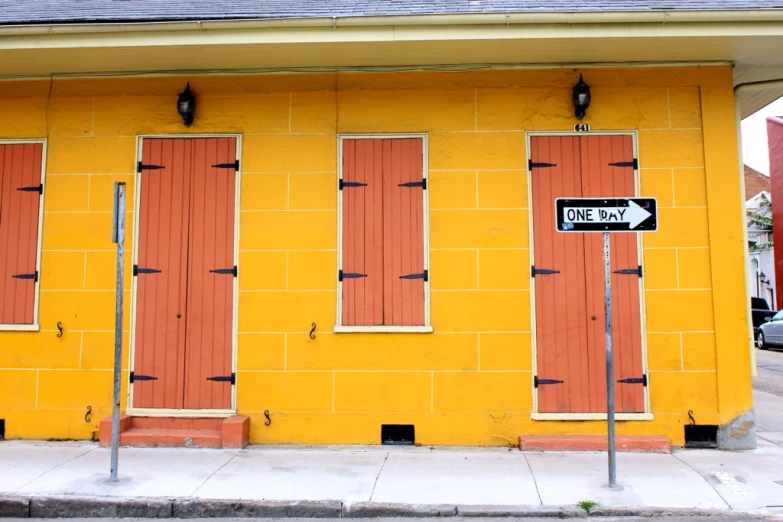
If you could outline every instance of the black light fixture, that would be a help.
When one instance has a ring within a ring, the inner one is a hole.
[[[195,95],[190,90],[188,82],[184,91],[178,95],[177,110],[183,120],[183,122],[186,127],[190,127],[193,123],[195,110]]]
[[[763,271],[762,270],[759,274],[759,279],[762,284],[769,284],[770,282],[767,278]]]
[[[586,111],[590,104],[591,100],[590,87],[585,83],[581,74],[579,81],[574,87],[573,90],[572,99],[575,110],[575,115],[578,120],[582,120],[586,116]]]

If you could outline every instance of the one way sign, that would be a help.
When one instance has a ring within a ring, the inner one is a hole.
[[[655,198],[556,198],[556,207],[557,230],[563,232],[624,232],[653,231],[657,230],[657,202]]]

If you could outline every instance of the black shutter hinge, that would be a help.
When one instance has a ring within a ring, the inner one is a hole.
[[[398,186],[403,187],[421,187],[425,190],[427,189],[427,185],[426,178],[423,178],[422,181],[414,182],[409,182],[398,184]]]
[[[551,379],[541,379],[536,376],[534,378],[534,387],[537,388],[541,385],[548,385],[559,384],[564,382],[563,380]]]
[[[158,170],[166,168],[164,166],[148,164],[144,164],[140,161],[138,161],[137,164],[137,173],[141,173],[144,170]]]
[[[158,380],[158,378],[153,376],[135,374],[134,372],[130,372],[129,377],[129,381],[130,383],[134,383],[136,381],[145,381]]]
[[[219,382],[229,382],[232,384],[230,385],[235,385],[236,381],[235,377],[235,373],[231,373],[231,375],[227,376],[219,376],[207,377],[206,380],[214,381]]]
[[[36,186],[32,186],[20,187],[16,189],[17,191],[30,192],[37,192],[40,194],[44,193],[43,192],[43,186],[44,185],[40,184]]]
[[[210,273],[221,274],[231,274],[234,276],[232,277],[237,277],[238,271],[236,264],[233,268],[213,269],[209,271]]]
[[[344,273],[341,269],[338,274],[338,279],[339,281],[343,281],[343,279],[353,279],[367,277],[367,274],[355,273]]]
[[[33,272],[35,273],[23,274],[17,274],[10,276],[13,278],[28,280],[34,280],[34,282],[38,282],[38,271]]]
[[[613,273],[623,275],[637,275],[641,278],[643,274],[642,266],[640,265],[635,269],[622,269],[613,271]]]
[[[559,270],[549,269],[539,269],[534,266],[531,266],[531,277],[536,277],[536,275],[548,275],[557,274],[561,272]]]
[[[528,163],[528,167],[531,172],[533,168],[548,168],[552,167],[557,166],[557,164],[544,162],[533,162],[531,158]]]
[[[408,275],[399,276],[400,279],[423,279],[425,282],[428,281],[428,270],[425,269],[422,273],[406,274]]]
[[[641,384],[646,387],[648,384],[647,375],[643,374],[641,378],[634,378],[618,379],[617,381],[618,383],[633,384]]]
[[[339,181],[339,190],[343,190],[345,188],[358,187],[367,186],[367,183],[355,182],[349,181],[345,181],[341,178]]]
[[[150,268],[141,268],[137,266],[139,265],[134,265],[133,268],[133,276],[137,276],[139,274],[160,273],[161,271],[162,270]]]
[[[638,170],[638,160],[639,159],[635,158],[631,161],[609,163],[610,166],[621,167],[632,167],[636,170]]]
[[[239,170],[239,166],[240,164],[238,158],[235,162],[231,163],[224,163],[212,165],[213,168],[225,168],[227,169],[232,168],[238,171]]]

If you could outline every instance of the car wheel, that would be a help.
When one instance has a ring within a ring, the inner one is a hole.
[[[765,341],[764,335],[762,331],[759,331],[757,339],[757,345],[759,349],[763,350],[767,350],[769,348],[768,347]]]

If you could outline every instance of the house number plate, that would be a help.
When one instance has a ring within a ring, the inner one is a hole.
[[[577,132],[590,132],[591,128],[590,124],[586,124],[580,123],[574,125],[574,131]]]

